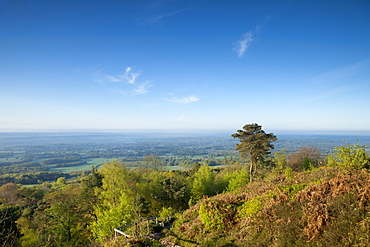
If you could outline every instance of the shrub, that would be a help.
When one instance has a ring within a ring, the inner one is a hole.
[[[252,216],[256,214],[260,211],[262,204],[261,206],[261,202],[260,197],[255,197],[257,198],[252,198],[242,204],[242,205],[239,209],[239,217],[243,218]]]
[[[366,146],[361,146],[357,144],[356,145],[352,145],[348,144],[346,147],[342,146],[333,148],[335,149],[334,154],[328,155],[327,160],[329,166],[338,166],[344,168],[351,169],[355,169],[360,170],[358,169],[368,168],[369,164],[369,157],[365,150]]]
[[[222,203],[219,201],[212,199],[208,199],[200,205],[199,214],[201,220],[204,225],[206,230],[215,231],[221,231],[225,230],[231,223],[230,220],[230,214],[233,210],[232,209],[232,205],[226,205]]]

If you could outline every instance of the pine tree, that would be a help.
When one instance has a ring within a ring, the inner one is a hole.
[[[237,138],[240,140],[240,144],[236,144],[236,149],[240,154],[244,158],[248,158],[250,165],[250,183],[253,179],[253,174],[257,168],[257,166],[263,164],[267,156],[274,147],[271,143],[272,142],[277,140],[276,136],[272,133],[266,133],[262,130],[262,126],[261,126],[256,123],[251,124],[244,125],[242,130],[237,130],[237,132],[232,135],[233,138]]]

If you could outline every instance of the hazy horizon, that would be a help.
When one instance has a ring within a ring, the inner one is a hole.
[[[192,134],[227,134],[236,132],[237,129],[233,130],[219,129],[220,130],[190,129],[137,129],[109,129],[111,130],[103,129],[58,129],[60,130],[56,129],[52,130],[0,130],[0,133],[66,133],[78,133],[89,134],[87,133],[96,134],[115,134],[113,133],[122,134],[126,133],[131,134]],[[335,131],[331,130],[269,130],[263,129],[267,132],[271,132],[277,135],[316,135],[351,136],[370,136],[370,131],[362,130],[364,131],[358,130],[355,131],[351,130],[339,130]]]

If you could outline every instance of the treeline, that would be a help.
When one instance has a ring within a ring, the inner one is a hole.
[[[43,165],[51,165],[56,164],[71,163],[81,161],[81,156],[79,155],[68,155],[70,156],[65,156],[61,157],[53,158],[45,160],[42,161]]]
[[[75,161],[77,162],[72,162],[57,164],[54,165],[55,168],[63,167],[67,167],[76,166],[87,164],[87,162],[85,161]]]
[[[45,166],[41,166],[41,164],[37,162],[27,162],[23,163],[15,163],[17,164],[12,163],[2,166],[0,166],[0,175],[15,173],[31,173],[43,171],[47,171],[49,168]]]
[[[0,153],[0,158],[5,158],[12,157],[13,156],[13,152],[6,152],[4,153]]]
[[[49,153],[50,152],[36,153],[31,153],[33,151],[28,151],[29,153],[28,153],[24,155],[23,159],[28,160],[41,159],[58,158],[63,157],[65,154],[57,152],[53,152]]]
[[[58,156],[58,154],[55,154],[46,153],[44,154],[26,154],[21,158],[18,160],[14,161],[0,162],[0,175],[10,174],[17,173],[19,174],[24,173],[33,173],[37,172],[48,171],[49,167],[40,164],[39,162],[33,161],[35,159]],[[61,157],[62,155],[59,154]]]
[[[12,183],[25,185],[32,184],[40,184],[46,181],[52,181],[56,180],[61,177],[69,178],[72,177],[68,174],[60,172],[48,172],[43,172],[24,173],[20,174],[9,174],[1,175],[0,178],[0,184]]]
[[[194,157],[193,158],[189,157],[190,158],[182,157],[179,158],[175,157],[159,157],[152,154],[144,156],[141,160],[136,161],[136,159],[132,160],[128,159],[128,160],[124,159],[124,163],[130,164],[129,167],[154,168],[158,168],[166,166],[177,166],[185,168],[191,168],[195,162],[211,166],[221,166],[225,165],[229,166],[231,165],[240,164],[243,162],[241,158],[236,156],[224,156],[218,159],[214,157],[209,158],[207,157],[198,158]]]

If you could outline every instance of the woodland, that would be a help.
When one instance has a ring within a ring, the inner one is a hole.
[[[259,124],[247,124],[230,137],[236,139],[235,151],[239,158],[223,159],[225,166],[215,166],[201,159],[189,159],[189,165],[182,170],[166,170],[157,156],[148,154],[144,163],[135,167],[121,160],[111,160],[98,167],[74,177],[61,175],[51,182],[45,181],[33,186],[25,186],[14,181],[4,181],[0,188],[0,246],[161,246],[370,246],[370,164],[366,146],[345,143],[324,154],[317,147],[303,146],[293,151],[282,149],[273,153],[274,143],[278,138],[272,133],[265,133]],[[72,163],[81,161],[77,156],[49,158],[44,165]]]

